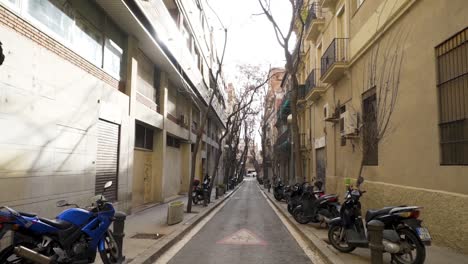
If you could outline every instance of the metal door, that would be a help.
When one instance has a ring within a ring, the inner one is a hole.
[[[104,194],[107,200],[112,201],[117,201],[118,179],[118,162],[120,126],[116,124],[103,120],[99,119],[97,125],[97,148],[96,171],[95,194],[101,194],[105,183],[112,180],[113,184]]]

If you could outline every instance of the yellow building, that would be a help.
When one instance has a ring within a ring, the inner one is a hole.
[[[301,84],[298,101],[300,108],[298,115],[303,166],[308,179],[321,178],[326,182],[326,192],[343,194],[345,189],[345,178],[357,178],[362,163],[364,164],[362,174],[366,181],[363,187],[368,191],[363,200],[364,210],[389,205],[412,204],[424,207],[421,217],[433,236],[434,243],[451,247],[458,251],[468,253],[468,146],[468,16],[468,4],[466,0],[439,1],[434,0],[310,0],[304,33],[299,80]],[[364,135],[369,135],[374,127],[386,132],[375,142],[369,142]]]

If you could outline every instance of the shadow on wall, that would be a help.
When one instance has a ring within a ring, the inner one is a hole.
[[[26,96],[20,95],[22,104],[18,105],[17,100],[11,99],[8,107],[8,93],[4,93],[3,105],[14,111],[4,113],[15,118],[9,118],[17,123],[17,127],[13,127],[10,138],[4,137],[2,141],[20,146],[21,152],[12,157],[4,156],[4,160],[0,164],[0,173],[5,174],[21,174],[27,177],[40,176],[49,176],[61,174],[81,174],[93,171],[94,165],[90,163],[86,165],[86,159],[77,159],[80,164],[76,171],[65,168],[70,159],[77,153],[87,155],[90,150],[87,141],[89,132],[96,123],[90,119],[98,116],[99,106],[89,107],[89,96],[83,96],[81,101],[77,104],[77,108],[61,113],[59,106],[52,108],[53,112],[47,113],[56,116],[48,119],[47,124],[35,119],[32,113],[48,109],[40,109],[43,98],[40,94],[33,94],[28,101]],[[84,80],[86,73],[82,73],[78,78],[74,78],[60,85],[69,89],[62,89],[56,86],[54,88],[54,94],[61,91],[66,93],[72,87],[83,89],[84,84],[78,80]],[[87,89],[81,93],[89,95],[96,91],[100,84],[98,80],[86,84]],[[60,195],[67,194],[67,190],[55,190],[45,195]],[[0,84],[6,89],[16,88],[11,84],[0,80]],[[73,128],[73,124],[84,122],[84,126],[77,129]],[[24,190],[10,190],[26,193],[31,187],[24,186]],[[108,97],[112,91],[101,94],[102,99]],[[33,147],[37,152],[30,155],[32,151],[24,148]],[[33,197],[26,197],[26,199],[37,199],[43,195]],[[63,144],[63,148],[57,148],[56,144]],[[79,190],[80,193],[95,190]],[[60,160],[56,161],[59,153],[61,155]],[[15,92],[20,92],[21,88],[18,88]],[[11,154],[16,154],[14,149]],[[28,79],[32,76],[24,76]],[[52,102],[57,100],[53,100],[46,99]],[[43,106],[50,104],[46,102]],[[35,79],[39,82],[46,82]],[[67,103],[63,102],[62,107]],[[25,109],[31,112],[26,113]],[[26,73],[23,75],[31,75]]]

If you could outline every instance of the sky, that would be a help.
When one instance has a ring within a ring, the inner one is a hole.
[[[241,89],[241,83],[237,83],[239,75],[237,69],[237,65],[248,64],[261,65],[266,72],[269,67],[284,67],[285,62],[284,53],[275,36],[274,30],[270,22],[264,14],[263,16],[261,7],[257,0],[203,0],[209,24],[214,27],[216,45],[222,50],[225,38],[223,28],[210,7],[217,13],[220,20],[227,29],[228,35],[225,58],[223,64],[224,76],[227,83],[233,83],[237,89]],[[289,1],[285,0],[273,0],[271,8],[276,21],[285,32],[289,26],[291,14],[291,7]],[[258,147],[261,141],[259,133],[255,133],[254,141]],[[254,102],[254,108],[262,105],[260,96],[259,100]],[[258,126],[253,130],[258,132]],[[260,119],[260,114],[255,118]],[[256,127],[260,122],[256,122]]]
[[[284,67],[285,62],[284,55],[281,47],[278,43],[271,24],[265,16],[261,15],[261,8],[257,0],[205,0],[206,11],[210,17],[209,24],[213,26],[216,33],[216,45],[222,48],[224,37],[222,27],[213,14],[206,2],[215,10],[228,31],[228,39],[226,51],[224,67],[225,77],[228,82],[233,82],[236,70],[236,65],[245,64],[259,64],[264,65],[267,70],[270,64],[273,67]],[[283,0],[274,0],[272,6],[274,16],[279,24],[286,29],[289,25],[290,18],[291,14],[289,1]]]

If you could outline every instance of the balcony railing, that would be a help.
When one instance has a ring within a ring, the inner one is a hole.
[[[275,146],[275,151],[278,151],[284,153],[288,153],[290,149],[291,144],[290,141],[290,129],[287,129],[280,135],[276,141]]]
[[[289,93],[288,93],[283,96],[280,106],[280,108],[277,112],[277,121],[283,120],[284,118],[284,121],[291,112],[290,105],[290,98]]]
[[[348,58],[348,38],[335,38],[331,43],[323,55],[321,59],[321,76],[323,77],[332,66],[336,63],[343,63],[347,62]]]
[[[305,99],[310,91],[314,89],[316,87],[320,87],[322,86],[322,82],[320,80],[320,69],[313,69],[309,74],[302,89],[299,89],[299,99]]]
[[[313,20],[318,18],[322,18],[322,8],[318,2],[312,2],[309,8],[308,15],[306,20],[305,25],[306,30],[308,30],[311,25]]]

